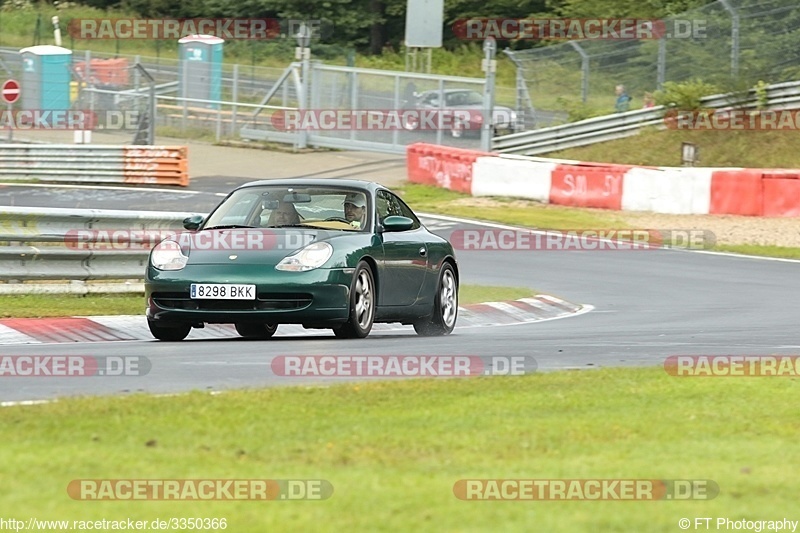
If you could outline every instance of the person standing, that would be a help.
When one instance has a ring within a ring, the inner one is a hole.
[[[617,98],[616,102],[615,107],[616,112],[620,113],[628,111],[630,108],[631,97],[627,93],[624,85],[617,85],[615,91]]]

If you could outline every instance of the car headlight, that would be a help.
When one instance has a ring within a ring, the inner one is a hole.
[[[284,258],[277,264],[275,268],[282,271],[308,271],[320,267],[332,256],[333,248],[328,242],[315,242]]]
[[[188,255],[184,254],[180,244],[174,240],[168,239],[156,245],[151,254],[151,263],[153,267],[160,270],[171,271],[180,270],[184,268],[188,260]]]

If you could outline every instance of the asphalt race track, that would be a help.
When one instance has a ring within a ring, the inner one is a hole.
[[[449,338],[418,338],[410,327],[407,332],[375,333],[363,340],[340,340],[325,332],[312,336],[253,341],[236,338],[217,340],[189,340],[179,343],[130,341],[12,346],[0,347],[1,355],[145,356],[152,362],[152,370],[144,377],[50,378],[17,378],[0,381],[0,402],[36,400],[68,395],[119,394],[134,392],[168,393],[182,391],[307,384],[312,382],[272,375],[269,362],[277,355],[428,355],[527,356],[535,358],[539,370],[586,369],[608,366],[660,366],[669,355],[743,355],[796,354],[800,348],[797,332],[800,312],[792,297],[800,288],[800,262],[749,258],[701,252],[660,250],[652,251],[461,251],[458,256],[463,283],[531,287],[575,303],[592,305],[596,309],[580,316],[532,324],[485,328],[458,328]],[[0,188],[0,203],[7,204],[12,188],[16,205],[63,206],[75,207],[110,208],[205,211],[221,199],[211,191],[227,192],[238,178],[210,178],[199,193],[155,193],[144,190],[73,188],[67,190],[27,186]],[[446,237],[452,230],[478,226],[440,219],[431,228]]]

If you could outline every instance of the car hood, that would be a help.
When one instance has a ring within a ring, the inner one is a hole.
[[[346,232],[326,230],[293,228],[247,229],[233,229],[204,230],[196,232],[186,232],[179,235],[179,242],[188,253],[189,259],[188,264],[195,265],[230,264],[233,260],[238,264],[252,264],[275,265],[288,255],[316,241],[328,241],[332,243],[347,235]]]

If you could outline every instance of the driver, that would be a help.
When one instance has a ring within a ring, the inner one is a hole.
[[[366,199],[364,195],[360,193],[348,193],[344,201],[344,210],[345,218],[352,227],[359,229],[366,223]]]

